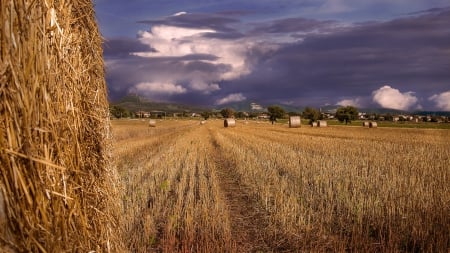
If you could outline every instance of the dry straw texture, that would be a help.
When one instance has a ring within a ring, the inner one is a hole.
[[[115,196],[115,174],[109,163],[109,127],[106,91],[100,38],[91,0],[46,0],[2,0],[0,4],[1,18],[0,41],[1,45],[0,80],[0,183],[5,214],[0,215],[6,223],[0,231],[0,251],[35,252],[119,252],[118,233],[115,227],[116,217],[113,210],[118,209],[111,196]]]
[[[228,118],[224,120],[224,127],[235,127],[236,125],[236,120],[232,118]]]
[[[316,122],[311,122],[311,126],[313,127],[317,127],[318,125],[318,123]]]
[[[377,122],[370,122],[369,125],[370,128],[377,128]]]
[[[156,127],[156,120],[149,120],[149,127]]]
[[[366,122],[363,122],[363,127],[369,127],[369,125],[370,125],[368,121],[364,121]]]
[[[291,116],[289,119],[289,127],[292,128],[296,128],[301,126],[301,120],[300,116]]]

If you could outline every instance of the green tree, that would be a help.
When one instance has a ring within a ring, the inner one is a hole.
[[[226,109],[222,109],[220,113],[221,113],[221,115],[225,118],[229,118],[233,117],[235,113],[234,109],[230,108],[224,108]]]
[[[388,114],[384,115],[384,119],[387,121],[393,121],[393,117],[394,119],[393,115],[390,114],[390,113],[386,113]]]
[[[289,111],[288,114],[290,116],[301,116],[301,113],[292,111]]]
[[[270,121],[271,121],[273,125],[277,118],[283,118],[286,113],[284,109],[279,106],[273,105],[274,106],[269,106],[267,109],[269,113]]]
[[[247,114],[241,111],[240,111],[236,113],[236,117],[239,118],[244,118],[248,115]]]
[[[341,122],[345,122],[347,124],[352,122],[350,121],[357,119],[358,113],[358,111],[356,107],[350,106],[344,106],[346,107],[341,107],[337,109],[335,117]]]
[[[309,123],[311,123],[319,119],[320,117],[320,113],[319,111],[315,109],[310,107],[306,107],[303,112],[302,115],[303,118],[308,119],[309,119]]]
[[[128,117],[130,116],[130,112],[126,109],[122,107],[118,106],[111,106],[110,109],[110,113],[116,118]]]
[[[206,120],[208,120],[212,113],[209,111],[205,111],[201,113],[201,116]]]

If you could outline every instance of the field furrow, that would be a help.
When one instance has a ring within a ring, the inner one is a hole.
[[[450,250],[450,167],[449,130],[399,129],[372,129],[352,127],[302,128],[292,129],[283,124],[248,123],[238,122],[236,127],[224,128],[222,122],[212,120],[203,125],[196,121],[161,121],[155,129],[139,121],[116,123],[115,163],[120,173],[123,186],[123,230],[130,252],[303,252],[307,251],[406,252],[416,251],[443,252]]]
[[[211,133],[211,140],[214,150],[212,157],[216,164],[216,169],[219,176],[219,183],[229,209],[231,224],[231,231],[233,235],[233,239],[237,252],[281,252],[285,251],[280,243],[279,237],[284,238],[277,234],[278,231],[270,230],[269,221],[269,214],[256,199],[249,186],[242,182],[240,176],[236,170],[237,165],[233,163],[231,159],[226,155],[214,135]]]

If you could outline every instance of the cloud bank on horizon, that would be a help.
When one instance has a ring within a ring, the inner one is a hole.
[[[321,106],[327,104],[390,108],[400,110],[450,110],[450,8],[444,5],[445,1],[397,1],[393,6],[381,1],[360,1],[354,5],[344,5],[342,1],[329,0],[316,7],[311,1],[280,1],[276,8],[273,1],[249,1],[244,4],[238,4],[234,1],[209,1],[209,5],[182,6],[170,15],[155,14],[146,16],[144,12],[136,21],[140,28],[135,30],[135,37],[107,35],[104,51],[108,88],[111,99],[117,99],[130,92],[137,93],[158,101],[168,101],[202,105],[224,106],[228,103],[246,101],[250,102],[286,104],[304,106]],[[399,8],[395,15],[388,17],[364,19],[362,10],[371,6],[377,10]],[[101,14],[103,1],[97,1],[97,12]],[[354,20],[343,20],[340,16],[355,16]],[[420,10],[401,9],[415,5]],[[275,8],[273,12],[266,11],[270,8]]]

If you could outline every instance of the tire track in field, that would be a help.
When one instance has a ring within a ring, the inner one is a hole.
[[[258,202],[256,196],[252,196],[246,185],[241,181],[240,176],[235,168],[236,166],[223,155],[221,153],[221,147],[214,137],[213,133],[209,133],[213,150],[211,157],[215,161],[217,170],[217,175],[220,181],[219,184],[229,209],[231,225],[231,230],[234,246],[237,252],[287,252],[285,248],[275,245],[274,232],[270,230],[269,214],[264,209]]]

